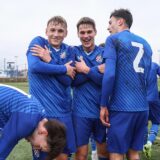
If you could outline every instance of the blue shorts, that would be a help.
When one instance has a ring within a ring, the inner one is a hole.
[[[102,125],[101,121],[100,120],[100,119],[93,118],[89,118],[74,116],[73,120],[74,122],[74,126],[76,135],[76,139],[77,147],[79,147],[83,145],[85,145],[89,143],[89,139],[91,135],[92,134],[95,141],[99,142],[97,143],[102,143],[106,141],[106,127]]]
[[[66,117],[59,117],[54,119],[56,119],[63,123],[63,125],[64,123],[66,127],[67,143],[64,149],[63,153],[68,154],[76,152],[76,147],[75,134],[72,117],[70,116]]]
[[[154,124],[160,124],[160,101],[155,101],[153,102],[149,102],[149,118],[148,119]]]
[[[148,119],[148,111],[138,112],[122,112],[110,111],[110,117],[109,115],[111,125],[107,132],[107,150],[111,153],[116,153],[123,154],[127,153],[129,149],[139,151],[143,149],[144,139],[145,132],[146,126]]]

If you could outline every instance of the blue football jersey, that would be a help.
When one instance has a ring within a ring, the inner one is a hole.
[[[74,61],[74,54],[72,54],[72,48],[65,44],[61,44],[60,49],[61,50],[56,51],[48,42],[47,40],[41,37],[35,37],[37,38],[33,39],[29,46],[27,53],[28,63],[28,70],[29,88],[29,92],[36,97],[45,109],[46,111],[47,117],[63,117],[67,116],[71,114],[71,88],[70,86],[72,81],[70,77],[66,75],[66,68],[64,64],[70,61]],[[51,57],[52,59],[50,63],[46,63],[44,62],[38,57],[31,55],[33,54],[30,50],[35,44],[39,45],[44,48],[46,45],[50,51]]]
[[[148,110],[148,105],[146,97],[147,97],[146,86],[147,77],[148,77],[151,64],[151,59],[152,51],[148,43],[142,38],[134,34],[127,30],[120,32],[112,35],[107,38],[105,46],[104,57],[106,60],[106,67],[103,81],[103,85],[101,105],[107,106],[110,110],[117,111],[127,111],[131,112]]]
[[[45,111],[44,109],[36,99],[32,96],[27,94],[21,90],[17,89],[17,88],[1,84],[0,85],[0,127],[1,131],[0,136],[0,159],[6,159],[6,158],[14,147],[18,142],[20,139],[25,138],[31,135],[37,126],[40,120],[42,120],[45,115]]]
[[[151,69],[149,73],[147,88],[147,100],[150,101],[155,101],[159,99],[158,90],[158,84],[157,75],[160,76],[160,66],[156,63],[152,62]]]
[[[85,74],[77,73],[75,78],[73,82],[73,111],[74,115],[76,115],[80,117],[97,118],[99,118],[100,106],[101,87],[103,74],[101,74],[98,70],[97,66],[103,63],[103,48],[101,47],[95,46],[94,50],[90,53],[88,54],[84,51],[82,46],[76,46],[78,47],[74,47],[74,52],[76,55],[76,61],[79,61],[82,56],[83,58],[83,59],[89,68],[90,66],[90,70],[88,74]]]

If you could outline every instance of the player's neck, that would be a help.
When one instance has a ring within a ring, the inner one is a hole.
[[[89,47],[88,48],[83,46],[84,53],[85,52],[89,54],[92,53],[93,49],[94,51],[95,45],[93,45]]]
[[[129,28],[125,26],[121,26],[119,29],[119,33],[120,32],[127,30],[129,31],[130,29]]]

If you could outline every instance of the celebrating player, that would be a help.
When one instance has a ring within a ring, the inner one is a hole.
[[[99,47],[95,45],[94,40],[97,32],[96,27],[94,20],[88,17],[82,17],[77,24],[77,32],[80,39],[82,45],[74,47],[74,52],[76,55],[76,62],[75,64],[77,73],[73,82],[73,106],[74,124],[76,135],[76,139],[78,147],[75,158],[78,160],[87,160],[88,150],[88,145],[91,134],[93,134],[93,138],[95,139],[97,145],[98,157],[101,160],[106,160],[107,158],[105,138],[106,136],[106,127],[102,125],[102,124],[99,118],[100,112],[100,105],[101,87],[103,74],[100,72],[100,68],[104,65],[102,56],[103,52],[103,47]]]
[[[107,148],[110,154],[110,160],[122,160],[125,153],[127,153],[127,158],[131,160],[140,160],[138,151],[143,150],[143,142],[146,124],[148,119],[148,104],[146,96],[146,83],[150,68],[151,64],[151,58],[152,52],[149,44],[142,38],[130,32],[130,28],[133,20],[132,15],[130,11],[126,9],[119,9],[112,12],[110,16],[109,24],[108,29],[111,34],[107,39],[105,45],[104,55],[105,61],[105,70],[102,87],[101,110],[100,116],[102,123],[109,127],[107,134]]]
[[[71,114],[72,114],[71,105],[71,88],[70,86],[75,74],[75,69],[72,65],[74,58],[71,47],[63,43],[62,43],[64,39],[67,35],[67,23],[63,17],[59,16],[55,16],[50,19],[47,24],[46,33],[47,39],[41,37],[37,37],[33,39],[29,46],[27,54],[28,62],[28,67],[29,89],[30,93],[34,95],[44,107],[46,111],[47,118],[55,118],[64,123],[66,127],[67,137],[67,143],[65,148],[62,154],[55,159],[62,160],[67,160],[69,154],[76,151],[75,138]],[[41,153],[39,157],[35,157],[35,159],[41,159]]]

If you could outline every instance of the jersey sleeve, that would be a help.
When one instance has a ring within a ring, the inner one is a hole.
[[[66,72],[67,71],[65,66],[63,65],[55,65],[57,64],[51,65],[53,64],[43,62],[40,58],[32,55],[34,53],[30,51],[31,47],[32,47],[36,44],[42,47],[44,47],[45,43],[43,39],[39,37],[37,37],[30,43],[27,53],[28,67],[30,71],[34,73],[49,74],[65,74]]]
[[[25,138],[32,134],[37,125],[40,120],[41,115],[33,115],[21,113],[14,112],[12,115],[5,126],[3,130],[2,135],[0,139],[0,160],[5,160],[6,158],[7,157],[18,142],[20,139]]]
[[[72,80],[69,76],[65,74],[60,74],[62,75],[55,75],[55,78],[61,83],[66,86],[70,86],[72,81]],[[55,65],[56,63],[52,60],[51,59],[50,64]]]
[[[98,67],[97,66],[93,66],[95,67],[92,67],[87,75],[88,78],[90,79],[96,84],[100,86],[102,85],[102,82],[103,74],[102,74],[98,71]]]
[[[104,59],[108,59],[107,58],[116,60],[116,45],[115,47],[116,42],[114,42],[114,38],[111,37],[113,36],[109,36],[106,41],[105,44],[105,46],[103,56]]]
[[[86,75],[82,73],[76,73],[76,75],[72,83],[72,86],[78,86],[88,81],[88,79]]]
[[[108,107],[109,103],[109,100],[111,95],[113,91],[114,85],[115,76],[116,66],[116,49],[114,45],[113,41],[110,36],[109,38],[107,38],[105,46],[104,54],[105,62],[105,70],[102,83],[102,91],[101,102],[101,106],[106,107]]]
[[[16,114],[13,114],[10,118],[6,125],[5,126],[2,133],[0,140],[0,160],[2,160],[6,159],[6,158],[12,150],[16,144],[17,144],[19,139],[18,138],[17,132],[15,124],[16,124],[17,118]]]

